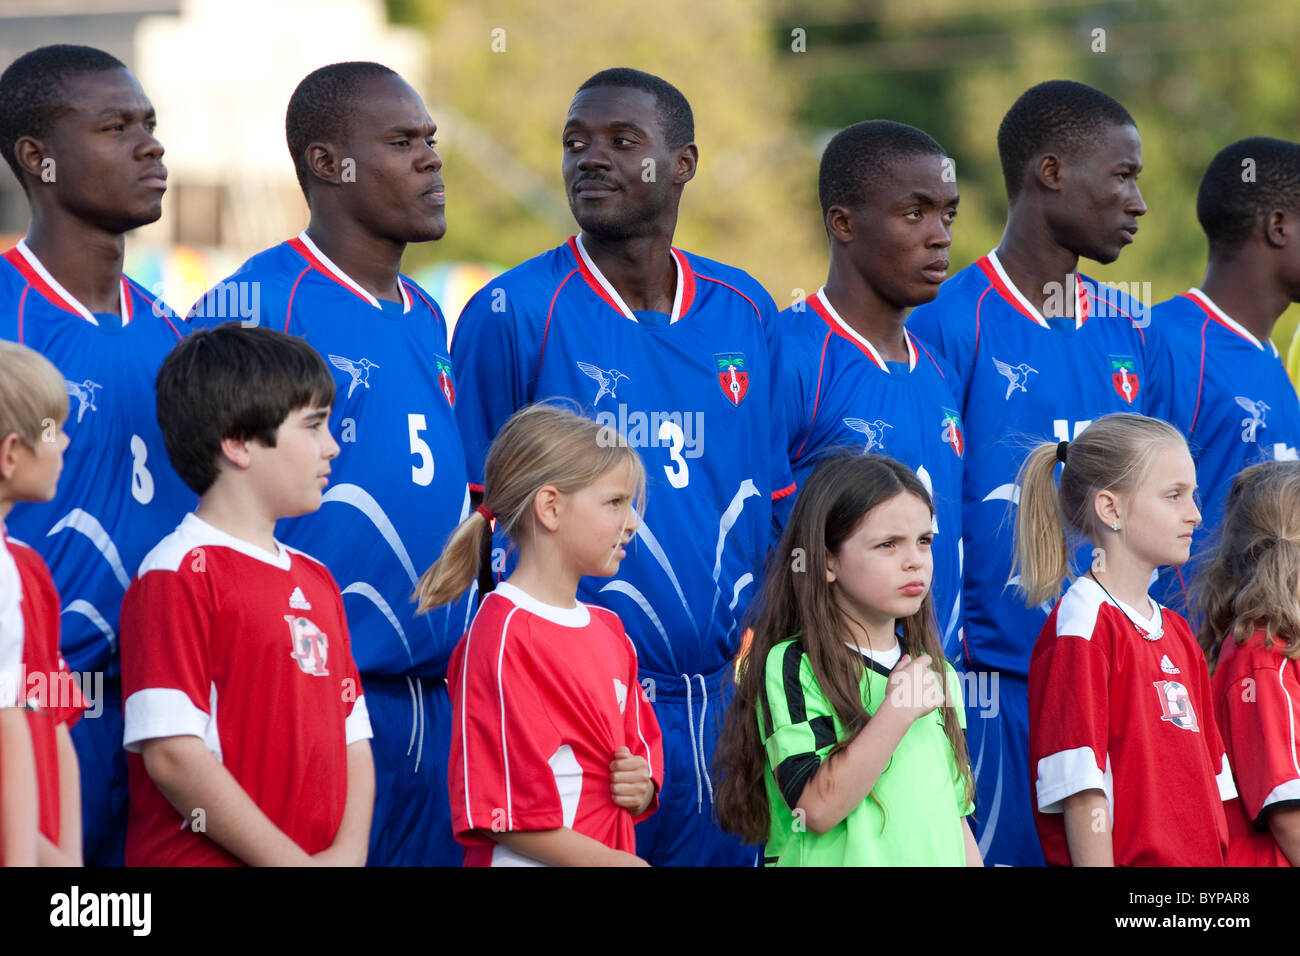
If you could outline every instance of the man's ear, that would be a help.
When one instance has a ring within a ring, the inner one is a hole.
[[[679,149],[676,154],[674,164],[674,183],[683,185],[693,179],[698,167],[698,147],[693,143],[688,143]]]
[[[0,440],[0,480],[10,481],[17,470],[18,460],[18,449],[23,446],[22,439],[16,431],[10,433]]]

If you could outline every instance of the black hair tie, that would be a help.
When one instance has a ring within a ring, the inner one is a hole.
[[[1068,441],[1062,441],[1058,443],[1056,453],[1057,460],[1062,463],[1065,463],[1067,459]]]

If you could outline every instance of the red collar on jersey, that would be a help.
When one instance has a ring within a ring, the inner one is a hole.
[[[591,290],[619,314],[635,322],[635,316],[609,281],[605,278],[580,244],[576,235],[568,239],[566,244],[576,262],[578,271]],[[678,268],[678,282],[670,324],[685,318],[694,301],[696,284],[694,273],[685,255],[678,249],[672,247],[670,251]]]
[[[859,335],[840,317],[826,296],[823,288],[806,300],[810,308],[825,321],[834,333],[852,344],[857,348],[882,370],[888,372],[888,368],[883,358],[870,341]],[[911,333],[904,329],[909,355],[909,372],[915,369],[917,361],[917,348]]]
[[[288,244],[306,260],[312,267],[375,308],[383,309],[378,299],[362,287],[329,259],[309,238],[304,230],[298,237],[288,240]],[[410,313],[412,300],[404,282],[399,275],[398,282],[399,290],[402,297],[403,313]]]
[[[1049,323],[1019,290],[1014,285],[1006,274],[994,252],[990,252],[976,263],[1000,296],[1019,313],[1042,327],[1050,328]],[[1086,281],[1078,273],[1074,273],[1076,302],[1076,329],[1086,322],[1090,314],[1089,296],[1086,290]]]
[[[64,289],[27,247],[23,240],[18,245],[4,253],[3,257],[23,276],[25,280],[53,305],[63,310],[77,315],[98,326],[99,322],[88,308]],[[122,326],[128,324],[133,316],[133,305],[129,282],[123,274],[120,278],[120,303]]]

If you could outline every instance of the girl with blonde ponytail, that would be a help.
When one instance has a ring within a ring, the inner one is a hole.
[[[484,598],[471,626],[452,654],[447,675],[454,717],[449,772],[455,838],[466,848],[465,865],[645,865],[635,854],[634,824],[653,812],[662,778],[661,734],[651,706],[639,683],[636,653],[614,612],[575,600],[581,577],[614,575],[636,530],[644,495],[644,470],[638,454],[612,429],[557,406],[538,404],[517,412],[499,432],[486,457],[484,503],[455,529],[437,562],[421,577],[416,594],[422,612],[458,598],[475,579],[482,540],[494,520],[519,552],[515,571]]]
[[[1202,616],[1201,641],[1215,663],[1212,688],[1216,717],[1227,747],[1241,798],[1229,816],[1229,866],[1300,866],[1300,774],[1297,770],[1297,719],[1293,705],[1300,700],[1300,461],[1275,461],[1247,467],[1233,479],[1215,547],[1193,585],[1193,603]]]
[[[1186,563],[1200,514],[1195,502],[1196,472],[1184,438],[1168,423],[1137,415],[1117,414],[1097,419],[1072,441],[1039,445],[1022,465],[1016,529],[1016,567],[1027,604],[1053,600],[1071,574],[1072,536],[1094,544],[1092,566],[1075,579],[1050,614],[1035,644],[1029,671],[1029,766],[1036,824],[1049,865],[1223,865],[1229,840],[1223,802],[1237,796],[1213,713],[1206,661],[1185,619],[1152,600],[1147,591],[1157,567]]]

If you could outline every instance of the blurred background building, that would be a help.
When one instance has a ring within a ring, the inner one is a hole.
[[[574,229],[560,183],[560,128],[572,91],[598,69],[625,64],[658,73],[679,86],[693,105],[701,157],[698,176],[686,189],[677,239],[680,246],[751,270],[783,307],[822,284],[827,253],[815,188],[818,152],[836,129],[865,118],[889,118],[922,127],[954,157],[962,199],[952,254],[953,272],[995,246],[1006,214],[996,147],[997,123],[1019,93],[1041,80],[1072,77],[1118,97],[1137,120],[1144,148],[1143,194],[1149,208],[1136,243],[1109,267],[1084,262],[1084,271],[1157,302],[1201,282],[1206,248],[1194,211],[1199,176],[1217,149],[1248,135],[1300,138],[1300,93],[1294,56],[1300,45],[1300,6],[1289,0],[920,0],[641,0],[612,3],[511,0],[0,0],[0,66],[32,47],[54,42],[88,43],[112,51],[135,72],[156,107],[171,178],[162,220],[129,240],[127,269],[181,310],[249,255],[302,229],[307,215],[284,143],[283,111],[295,83],[319,65],[345,59],[376,59],[398,70],[421,92],[436,122],[447,187],[449,231],[444,241],[410,247],[405,268],[442,300],[450,319],[491,274],[561,242]],[[8,247],[26,229],[26,206],[15,182],[0,176],[0,245]],[[1280,322],[1274,339],[1286,350],[1300,314],[1295,307]]]

